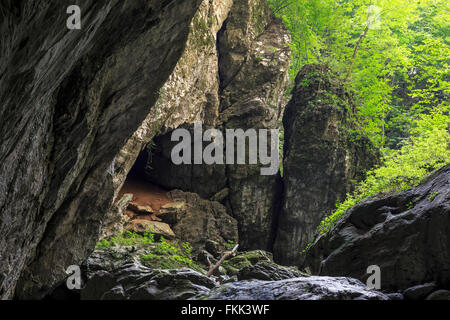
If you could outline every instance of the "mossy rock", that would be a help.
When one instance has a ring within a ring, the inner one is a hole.
[[[188,268],[192,269],[201,273],[205,273],[205,271],[201,266],[189,259],[180,255],[160,254],[161,255],[150,253],[149,254],[140,256],[140,262],[146,266],[155,269],[173,269]]]
[[[225,261],[222,265],[225,270],[226,270],[228,275],[232,276],[237,274],[239,270],[245,267],[257,264],[259,262],[273,262],[273,258],[271,253],[261,250],[255,250],[253,251],[243,252],[230,259]]]

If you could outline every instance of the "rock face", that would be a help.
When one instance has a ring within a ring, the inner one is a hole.
[[[220,120],[225,128],[234,129],[241,128],[245,130],[249,128],[262,129],[278,129],[278,118],[282,96],[286,86],[290,59],[290,52],[287,44],[291,38],[280,20],[272,18],[265,1],[253,1],[247,0],[236,3],[225,26],[219,39],[221,90]],[[271,228],[274,220],[274,216],[278,209],[278,201],[281,190],[279,175],[267,176],[261,176],[260,170],[261,165],[252,166],[230,165],[227,169],[229,196],[229,204],[233,215],[238,221],[241,249],[271,249],[272,239]]]
[[[290,53],[288,45],[289,34],[281,22],[273,17],[265,0],[235,0],[229,14],[217,36],[217,79],[210,79],[218,91],[213,94],[207,90],[205,95],[209,104],[209,117],[188,117],[182,126],[192,130],[192,123],[196,120],[203,120],[204,130],[213,126],[223,132],[227,129],[277,129],[281,97],[286,86],[290,57]],[[270,249],[271,239],[271,229],[274,214],[277,210],[278,198],[281,191],[280,175],[260,176],[260,165],[174,165],[170,158],[170,151],[176,143],[170,141],[170,133],[157,137],[148,162],[147,174],[150,180],[171,189],[175,188],[200,194],[203,198],[209,198],[227,188],[227,197],[223,200],[233,217],[238,221],[240,244],[243,249]],[[195,91],[194,95],[202,93]]]
[[[227,250],[226,243],[239,243],[238,238],[238,234],[237,221],[227,213],[226,208],[220,203],[202,199],[196,194],[183,192],[179,190],[174,190],[167,195],[179,204],[182,200],[185,204],[182,210],[179,210],[173,226],[173,230],[181,242],[188,242],[192,245],[194,254],[197,255],[203,250],[210,252],[215,259],[219,259],[222,253]],[[208,241],[215,241],[214,249],[207,248]]]
[[[67,30],[66,25],[68,1],[31,1],[2,1],[0,13],[1,54],[0,69],[0,134],[2,141],[0,148],[0,259],[0,298],[37,298],[41,297],[65,276],[64,271],[69,265],[80,264],[88,255],[96,243],[102,220],[112,202],[114,194],[114,159],[154,106],[159,95],[159,91],[171,74],[184,50],[190,23],[200,4],[201,0],[171,1],[126,1],[114,0],[106,2],[88,0],[78,1],[82,15],[82,30]]]
[[[351,181],[360,179],[365,171],[376,163],[378,157],[371,147],[368,139],[355,140],[351,135],[352,124],[348,120],[352,106],[351,97],[344,90],[335,75],[331,73],[327,67],[319,65],[306,65],[296,76],[292,99],[286,107],[283,118],[285,133],[283,165],[284,169],[284,191],[274,251],[274,258],[280,264],[299,264],[302,258],[300,253],[313,238],[315,230],[324,216],[335,208],[336,202],[344,199],[347,192],[351,190]]]
[[[115,235],[120,234],[124,231],[123,226],[128,222],[129,218],[128,216],[124,214],[126,209],[132,200],[133,196],[132,194],[125,194],[114,204],[113,204],[111,208],[107,213],[103,221],[102,233],[101,234],[100,239],[106,238]]]
[[[218,33],[229,13],[233,0],[203,0],[190,25],[190,30],[184,51],[169,79],[159,91],[159,97],[156,105],[148,114],[146,118],[139,128],[127,142],[117,157],[116,168],[114,179],[115,192],[117,194],[140,152],[154,137],[176,128],[185,123],[192,123],[196,121],[202,121],[211,126],[215,125],[219,107],[219,89],[218,54],[216,46]],[[169,188],[182,187],[173,185]],[[169,178],[170,172],[166,172]],[[178,175],[179,179],[184,175]],[[192,187],[189,191],[195,191]],[[166,149],[170,153],[170,149]]]
[[[189,126],[195,121],[202,121],[207,127],[228,128],[277,128],[279,101],[286,84],[289,61],[288,34],[281,22],[273,18],[264,0],[243,0],[131,1],[119,6],[117,0],[106,4],[85,0],[79,3],[82,14],[82,29],[69,31],[66,27],[65,14],[68,3],[51,1],[43,5],[35,1],[1,4],[2,59],[0,84],[1,108],[0,185],[1,231],[3,236],[0,243],[0,274],[0,298],[41,298],[65,277],[64,271],[69,265],[80,264],[91,252],[97,240],[104,216],[109,210],[138,154],[155,137],[181,126]],[[197,186],[215,185],[209,196],[228,188],[228,199],[222,199],[238,223],[243,247],[264,248],[268,246],[276,196],[280,189],[278,176],[260,177],[258,167],[201,167],[197,172],[190,170],[182,176],[196,182],[184,190],[194,191]],[[121,211],[113,207],[108,213]],[[194,176],[206,179],[195,181]]]
[[[278,281],[263,281],[259,280],[234,282],[230,284],[226,284],[212,291],[207,297],[207,299],[214,300],[390,300],[387,296],[381,293],[370,290],[359,281],[355,279],[348,278],[318,277],[313,276],[309,277],[302,277]]]
[[[86,300],[173,300],[189,299],[197,295],[208,294],[210,289],[216,286],[215,282],[211,279],[204,276],[198,272],[186,268],[173,270],[157,270],[148,268],[138,263],[131,263],[110,271],[98,271],[92,274],[86,285],[81,291],[81,299]]]
[[[268,281],[275,281],[301,277],[302,275],[299,271],[292,268],[280,266],[273,263],[267,262],[259,262],[254,265],[250,265],[245,267],[238,271],[237,276],[238,280],[250,280],[254,279]]]
[[[378,265],[381,270],[381,290],[386,291],[403,290],[413,286],[433,282],[440,288],[450,289],[450,164],[431,176],[417,187],[396,194],[366,199],[354,207],[325,235],[318,238],[308,252],[305,263],[312,271],[321,275],[350,276],[364,281],[367,277],[366,269],[370,265]]]

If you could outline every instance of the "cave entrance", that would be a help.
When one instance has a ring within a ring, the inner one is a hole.
[[[141,214],[145,212],[135,212],[139,210],[131,210],[131,208],[144,207],[149,207],[153,209],[153,213],[157,213],[160,211],[161,207],[171,202],[167,194],[169,190],[154,182],[147,173],[149,164],[148,162],[151,155],[152,147],[145,147],[139,154],[133,166],[129,172],[123,185],[118,195],[118,199],[122,198],[124,194],[133,194],[133,197],[128,208],[124,213],[134,218],[149,220],[157,220],[154,214]]]
[[[176,189],[197,194],[204,199],[210,199],[227,187],[226,169],[224,165],[202,165],[182,164],[178,165],[174,164],[171,158],[171,151],[178,142],[171,141],[172,132],[168,133],[155,137],[140,153],[128,174],[124,184],[119,194],[118,200],[126,193],[133,194],[133,204],[144,206],[149,205],[154,209],[157,215],[161,207],[170,202],[167,192]],[[127,210],[128,215],[133,214]]]

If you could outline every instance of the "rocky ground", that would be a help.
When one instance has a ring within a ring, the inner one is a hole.
[[[134,239],[131,244],[111,241],[111,245],[106,247],[99,246],[84,265],[85,276],[83,289],[79,293],[81,299],[189,299],[300,300],[450,300],[448,258],[450,243],[446,237],[448,230],[450,178],[450,167],[447,166],[434,174],[416,188],[397,194],[366,200],[351,210],[327,235],[319,237],[307,253],[304,266],[308,272],[301,272],[298,268],[281,266],[275,263],[271,253],[262,250],[256,251],[239,252],[228,259],[208,278],[206,273],[216,261],[232,247],[212,241],[208,234],[199,235],[195,244],[197,250],[187,252],[179,251],[161,250],[161,244],[153,238],[149,243]],[[195,211],[195,217],[201,216],[202,210],[208,210],[211,201],[203,200],[197,195],[174,191],[160,194],[160,198],[169,199],[177,194],[176,199],[195,199],[194,203],[205,202],[209,205],[192,208],[192,202],[177,201],[177,211],[171,213],[177,217],[185,215],[187,207]],[[368,275],[364,261],[381,266],[381,291],[370,289],[365,285]],[[171,242],[174,247],[184,239],[195,238],[187,233],[180,237],[174,233]],[[185,259],[166,259],[166,257],[181,254]],[[200,230],[191,219],[190,228]],[[393,241],[403,232],[403,241]],[[178,219],[170,221],[175,230]],[[173,207],[174,202],[168,202],[165,207]],[[147,192],[154,192],[155,187],[150,186]],[[156,235],[168,236],[161,230]],[[160,258],[148,259],[149,254]],[[149,217],[156,214],[152,211],[147,213]],[[151,201],[140,204],[151,206]],[[346,261],[355,261],[350,267]],[[126,230],[135,231],[126,226]]]
[[[245,299],[249,300],[274,299],[349,299],[388,300],[386,295],[369,289],[358,280],[341,277],[322,277],[312,276],[293,267],[286,267],[276,264],[271,253],[262,250],[239,252],[226,259],[210,277],[206,276],[207,271],[227,252],[238,242],[236,221],[230,229],[233,218],[219,219],[214,214],[215,209],[220,212],[219,217],[223,218],[227,210],[218,202],[201,199],[198,195],[176,190],[169,192],[131,176],[131,181],[126,181],[121,191],[114,215],[108,215],[117,218],[118,213],[126,219],[118,219],[104,228],[104,236],[93,253],[83,266],[83,287],[78,293],[80,299]],[[231,238],[219,236],[229,229]],[[184,240],[189,240],[193,247],[186,248]]]
[[[354,279],[341,277],[321,277],[306,275],[293,268],[282,267],[272,262],[270,253],[259,251],[241,253],[229,260],[218,274],[209,277],[205,276],[205,271],[201,269],[195,270],[191,268],[165,269],[157,269],[147,266],[137,259],[135,254],[130,254],[126,260],[116,255],[115,262],[110,253],[104,250],[97,250],[87,262],[85,267],[87,276],[84,287],[79,293],[81,299],[116,299],[120,300],[131,299],[139,300],[170,299],[213,299],[233,300],[237,299],[250,300],[349,300],[385,300],[390,299],[386,295],[369,289],[359,281]],[[133,250],[130,248],[117,248],[114,250]]]

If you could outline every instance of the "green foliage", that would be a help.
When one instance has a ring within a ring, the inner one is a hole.
[[[96,249],[107,249],[111,247],[111,243],[107,240],[105,239],[100,240],[97,244]]]
[[[431,203],[436,197],[439,193],[440,192],[435,192],[431,193],[428,199]]]
[[[229,250],[235,249],[234,248],[236,245],[234,241],[230,240],[229,240],[225,243],[225,247]]]
[[[199,271],[203,271],[192,259],[192,248],[190,244],[186,242],[182,243],[181,247],[176,243],[172,243],[161,237],[160,241],[156,243],[156,246],[154,250],[145,254],[140,257],[142,262],[146,265],[154,268],[169,269],[179,268],[184,267],[188,267]]]
[[[411,136],[399,150],[393,150],[385,149],[383,165],[375,169],[368,172],[365,180],[359,184],[353,194],[348,194],[344,202],[337,204],[337,209],[323,220],[320,224],[317,230],[319,234],[323,234],[330,230],[337,220],[345,214],[347,210],[362,200],[377,193],[397,192],[415,186],[434,170],[450,163],[450,134],[448,128],[450,122],[448,116],[448,107],[446,111],[440,110],[430,115],[422,115],[420,120],[415,120],[416,124],[411,131]]]
[[[341,76],[343,82],[352,89],[355,95],[356,112],[353,116],[358,123],[361,132],[371,138],[374,144],[381,147],[388,146],[398,148],[398,144],[407,137],[412,126],[411,119],[417,119],[419,114],[432,112],[434,107],[448,100],[449,90],[449,50],[448,35],[450,30],[449,23],[449,1],[443,0],[267,0],[273,10],[284,22],[291,34],[292,61],[290,71],[290,77],[292,81],[303,66],[310,63],[326,64]]]
[[[125,231],[122,235],[109,238],[109,240],[105,239],[100,240],[97,244],[97,249],[106,249],[117,246],[143,246],[155,243],[154,234],[147,232],[142,236],[138,234],[129,231]]]
[[[147,232],[143,235],[127,231],[119,236],[111,237],[109,240],[105,239],[100,240],[97,244],[97,249],[109,250],[113,252],[115,247],[127,247],[134,246],[143,250],[146,253],[140,254],[140,260],[146,265],[153,268],[168,269],[188,267],[201,272],[204,270],[192,260],[192,246],[187,242],[179,244],[177,241],[171,242],[167,241],[164,237],[160,237],[159,241],[155,241],[155,235],[149,232]]]

